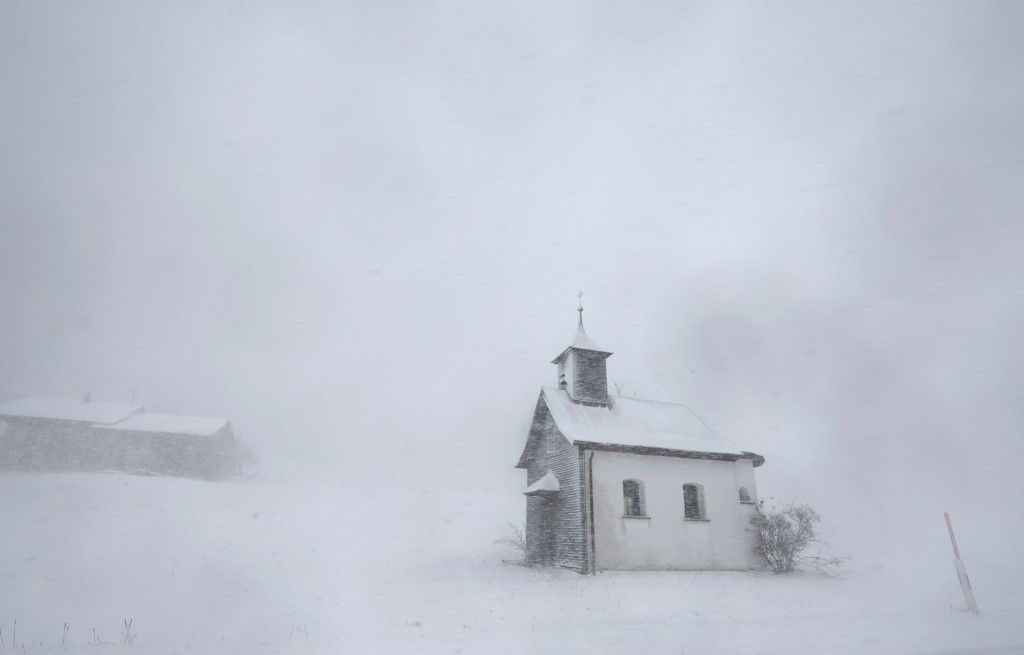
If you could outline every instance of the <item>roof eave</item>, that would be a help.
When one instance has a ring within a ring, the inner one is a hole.
[[[541,490],[525,491],[524,490],[523,495],[528,496],[532,496],[546,498],[544,497],[550,498],[557,497],[560,492],[559,490],[553,490],[539,489]]]
[[[765,457],[759,454],[747,451],[743,451],[744,455],[744,458],[753,460],[752,461],[754,468],[764,465],[765,461]]]
[[[709,451],[699,451],[668,448],[593,442],[576,440],[575,444],[582,448],[607,451],[649,455],[711,460],[732,461],[745,458],[753,453],[740,454],[733,452],[729,453]]]
[[[578,347],[578,346],[573,345],[564,349],[556,358],[551,361],[552,364],[557,364],[566,357],[569,351],[574,350],[586,352],[591,352],[601,354],[605,356],[605,359],[615,353],[608,351],[585,348]]]

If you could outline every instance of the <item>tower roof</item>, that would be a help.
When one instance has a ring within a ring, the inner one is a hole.
[[[584,328],[582,318],[582,307],[578,308],[579,316],[575,337],[571,345],[564,349],[551,363],[558,363],[571,349],[584,350],[602,353],[610,356],[613,353],[604,349],[596,345],[587,334]]]
[[[601,352],[608,352],[596,345],[589,337],[585,331],[582,321],[582,314],[581,312],[576,334],[575,339],[570,347],[579,349],[596,351]]]

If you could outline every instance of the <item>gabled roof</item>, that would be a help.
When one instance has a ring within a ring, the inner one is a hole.
[[[538,495],[553,494],[560,491],[560,484],[557,478],[551,470],[548,470],[546,474],[530,485],[523,491],[524,495]]]
[[[544,387],[538,403],[538,411],[544,405],[560,431],[571,443],[633,451],[670,451],[677,453],[716,455],[731,459],[747,457],[754,459],[756,466],[763,462],[763,458],[718,438],[686,405],[638,399],[615,397],[607,407],[586,405],[574,402],[565,390]]]
[[[209,436],[218,432],[228,424],[228,420],[216,418],[187,416],[143,412],[131,416],[113,425],[107,425],[101,426],[107,429],[131,431],[165,433],[205,436]]]
[[[59,420],[68,420],[102,424],[115,423],[144,409],[143,406],[95,401],[86,402],[60,398],[40,397],[26,397],[0,406],[0,416],[44,418]]]

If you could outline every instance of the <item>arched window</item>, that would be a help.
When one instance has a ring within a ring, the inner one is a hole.
[[[703,490],[702,486],[696,484],[688,483],[683,485],[684,501],[684,515],[686,519],[699,520],[706,520]]]
[[[645,516],[644,508],[642,483],[637,480],[623,480],[624,517],[640,517]]]
[[[748,503],[752,502],[750,495],[748,491],[745,487],[739,487],[739,499],[741,502]]]

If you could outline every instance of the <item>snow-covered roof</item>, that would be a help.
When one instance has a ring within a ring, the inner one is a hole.
[[[560,491],[560,485],[558,479],[550,469],[546,474],[525,489],[523,493],[526,495],[530,495],[548,493],[555,493]]]
[[[68,420],[104,424],[115,423],[135,413],[143,410],[143,406],[96,401],[86,402],[61,398],[39,397],[27,397],[0,405],[0,416],[44,418],[62,420]]]
[[[596,345],[589,337],[586,333],[581,319],[578,324],[575,337],[572,343],[558,355],[552,363],[558,363],[565,355],[568,350],[572,349],[576,349],[594,351],[604,353],[611,355],[612,353]]]
[[[542,391],[542,397],[561,433],[573,443],[583,442],[616,446],[653,448],[702,453],[730,455],[741,457],[749,454],[716,436],[689,408],[680,404],[629,398],[613,397],[607,407],[586,405],[574,402],[565,390],[545,387]]]
[[[210,436],[222,429],[229,422],[225,419],[176,415],[143,412],[131,416],[113,425],[102,426],[108,429],[147,432],[151,432]]]
[[[604,352],[608,352],[596,345],[589,337],[585,331],[582,321],[580,321],[578,325],[575,339],[571,346],[574,348]]]

